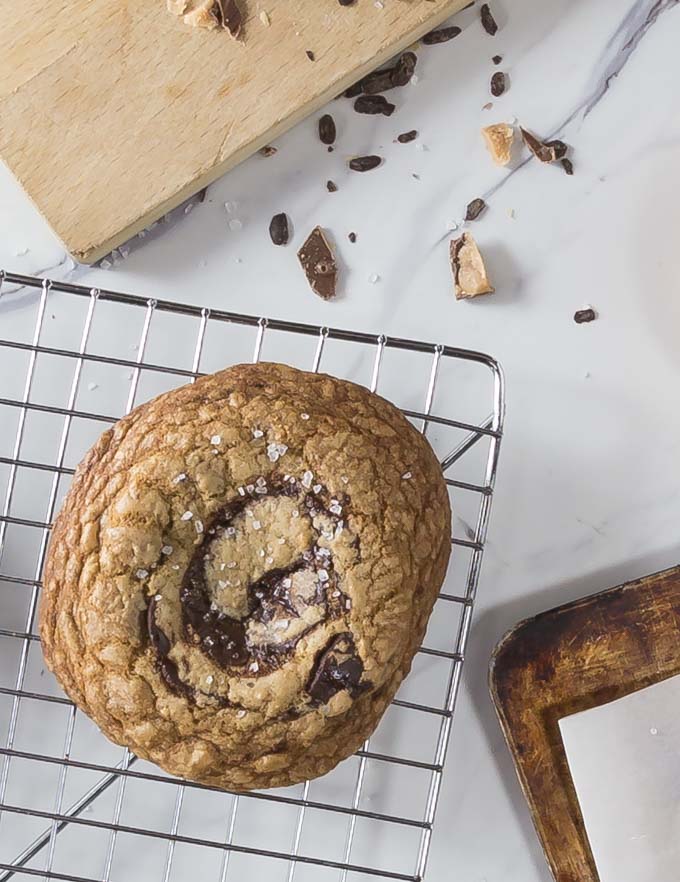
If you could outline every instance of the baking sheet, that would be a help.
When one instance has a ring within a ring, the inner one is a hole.
[[[589,839],[601,882],[677,882],[680,877],[680,676],[676,676],[612,702],[564,718],[559,721],[563,741]]]

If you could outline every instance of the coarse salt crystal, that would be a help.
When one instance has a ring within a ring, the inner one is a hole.
[[[141,568],[136,570],[135,575],[138,579],[144,579],[148,577],[149,573],[146,569],[141,569]]]
[[[285,577],[282,581],[282,587],[287,588],[291,587],[292,583],[292,579],[289,577]]]
[[[160,594],[156,594],[155,596],[154,594],[154,599],[156,602],[160,602],[163,598],[164,597]]]
[[[187,476],[185,473],[181,473],[177,475],[173,481],[174,484],[177,484],[186,480]]]
[[[222,562],[220,565],[220,570],[223,571],[226,567],[226,563]]]
[[[319,569],[317,574],[320,582],[323,583],[327,582],[329,580],[329,576],[327,570],[322,568],[323,569]]]
[[[252,494],[254,491],[254,485],[252,484],[247,484],[245,490],[246,488],[247,493],[252,495]]]
[[[218,434],[216,434],[211,437],[210,442],[213,445],[219,445],[221,442],[221,436]]]
[[[252,430],[253,437],[257,439],[263,437],[264,433],[262,430],[256,428]]]
[[[412,473],[409,471],[408,471],[401,475],[403,480],[408,480],[412,478]]]
[[[332,592],[331,596],[334,598],[340,597],[341,596],[341,592],[338,590],[336,590]]]
[[[342,508],[337,500],[331,500],[331,503],[329,507],[329,511],[334,514],[339,515],[342,513]]]
[[[312,489],[314,494],[318,494],[321,490],[323,485],[319,484],[315,484]]]
[[[267,563],[265,564],[271,565],[273,562],[273,558],[270,556],[268,556],[265,561]]]
[[[230,582],[227,580],[218,580],[218,586],[220,589],[224,589],[230,585]]]
[[[308,470],[303,473],[302,480],[302,485],[307,489],[311,487],[313,479],[313,473]]]
[[[168,555],[172,554],[173,550],[173,546],[171,545],[163,545],[161,549],[161,553],[165,555]]]
[[[264,549],[260,549],[258,553],[260,557],[264,557],[265,556],[265,552]]]
[[[246,711],[241,709],[236,714],[238,718],[242,718],[246,716]]]
[[[280,537],[282,538],[279,538],[278,543],[280,545],[284,545],[286,541],[284,537]]]
[[[258,520],[253,520],[252,525],[254,530],[260,530],[261,528],[261,522]]]
[[[274,623],[274,628],[277,629],[281,630],[287,628],[289,625],[289,620],[285,619],[281,619],[283,620],[279,620]]]
[[[197,533],[199,534],[203,533],[204,527],[203,523],[200,519],[196,519],[195,524],[195,528]]]
[[[294,518],[299,518],[300,514],[299,510],[297,509],[293,509],[291,516]]]
[[[249,665],[249,671],[253,672],[257,672],[259,669],[259,665],[257,661],[255,661]]]
[[[316,556],[318,557],[325,558],[330,557],[330,552],[329,548],[321,547],[316,550]]]
[[[227,566],[230,569],[232,569],[237,567],[237,563],[236,561],[232,561],[228,563]]]
[[[380,276],[376,273],[371,273],[368,277],[368,282],[371,284],[375,284],[380,280]]]
[[[180,566],[177,564],[174,565],[173,564],[171,568],[176,571],[180,569]]]
[[[193,514],[192,512],[187,510],[182,514],[181,519],[183,521],[187,521],[192,519],[193,518]]]
[[[256,481],[256,485],[259,487],[266,487],[266,479],[263,478],[265,477],[259,476]]]
[[[241,486],[240,486],[237,488],[239,495],[244,496],[245,496],[245,491],[243,487]]]
[[[225,533],[228,537],[232,537],[236,534],[236,530],[235,528],[230,526],[226,528]]]
[[[275,442],[269,443],[266,449],[267,455],[271,462],[276,462],[287,450],[288,449],[286,445],[279,444]]]
[[[348,477],[343,475],[342,477],[341,475],[341,481],[346,484],[350,481],[349,480]]]
[[[231,218],[228,223],[229,229],[232,231],[240,231],[243,225],[241,221],[237,218]]]
[[[310,416],[308,413],[304,412],[300,414],[301,419],[307,421],[305,420],[309,420]]]
[[[212,684],[214,680],[214,679],[213,675],[207,675],[205,681],[208,686]]]
[[[90,382],[87,387],[89,391],[93,391],[97,389],[98,388],[98,384],[94,382]]]
[[[351,609],[351,600],[348,598],[345,602],[345,607],[347,610]]]

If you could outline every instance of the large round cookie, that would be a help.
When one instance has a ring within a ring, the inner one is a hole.
[[[450,507],[440,467],[429,445],[394,406],[358,385],[276,364],[238,365],[144,404],[105,432],[81,464],[54,528],[45,574],[40,623],[45,659],[71,698],[115,741],[177,775],[236,790],[286,785],[325,773],[358,748],[371,733],[408,670],[445,574],[450,548]]]

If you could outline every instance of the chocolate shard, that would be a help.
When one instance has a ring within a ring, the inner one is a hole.
[[[321,228],[317,226],[312,231],[298,252],[298,258],[304,271],[310,286],[314,292],[324,300],[332,300],[336,295],[337,274],[338,270],[332,249]]]
[[[287,244],[289,240],[289,227],[287,215],[284,213],[278,213],[272,217],[269,227],[269,231],[272,242],[278,246]]]
[[[240,34],[242,26],[242,15],[236,0],[214,0],[212,11],[218,21],[219,25],[229,31],[232,37],[237,38]]]
[[[369,155],[352,158],[348,164],[350,169],[360,172],[365,172],[376,168],[381,164],[382,160],[379,156],[373,155]]]
[[[417,62],[417,57],[414,53],[409,51],[402,54],[393,66],[372,72],[345,91],[346,97],[355,97],[360,94],[372,95],[381,93],[393,88],[408,85],[413,75]]]
[[[362,114],[391,116],[395,109],[395,105],[387,101],[385,97],[381,95],[362,95],[357,98],[354,104],[354,111]]]
[[[309,50],[305,50],[305,53],[308,59],[313,62],[315,61],[315,55],[313,51]]]
[[[325,114],[319,118],[318,129],[319,137],[322,143],[328,145],[332,145],[335,141],[337,133],[335,123],[333,117],[329,114]]]
[[[406,132],[402,133],[397,136],[397,141],[400,143],[408,143],[416,139],[418,135],[417,130],[411,130]]]
[[[481,22],[484,29],[489,35],[495,35],[498,29],[498,26],[488,4],[486,3],[481,6],[480,12]]]
[[[494,55],[492,58],[492,62],[496,65],[500,64],[503,60],[501,55]]]
[[[326,181],[326,187],[328,191],[329,192],[334,193],[332,192],[337,192],[338,188],[336,184],[331,180]]]
[[[457,300],[473,298],[485,294],[493,293],[494,289],[489,281],[481,254],[473,237],[468,233],[464,233],[462,236],[450,242],[450,260],[455,286],[455,296]]]
[[[579,324],[583,323],[587,323],[595,320],[597,316],[595,310],[591,307],[576,311],[574,315],[574,321]]]
[[[357,235],[355,232],[351,232],[348,234],[348,238],[351,243],[355,243],[357,240]]]
[[[449,41],[457,36],[462,32],[460,27],[454,26],[450,26],[434,30],[424,35],[421,42],[426,45],[434,45]]]
[[[559,140],[542,141],[526,129],[519,127],[525,144],[536,158],[545,163],[550,163],[558,161],[564,158],[568,150],[568,146],[563,141]]]
[[[471,221],[476,220],[487,207],[485,201],[481,198],[474,199],[467,205],[466,212],[464,219],[466,221]]]
[[[506,77],[504,73],[499,70],[492,75],[490,82],[490,88],[491,94],[495,97],[500,97],[506,90]]]
[[[488,149],[495,163],[501,166],[505,166],[510,162],[512,154],[512,148],[515,136],[515,130],[512,125],[504,123],[500,123],[484,127],[481,131],[486,143]]]
[[[573,165],[572,161],[568,158],[564,158],[561,160],[561,164],[564,170],[567,175],[572,176],[574,173]]]
[[[259,154],[267,158],[273,156],[278,152],[277,148],[271,145],[266,145],[259,149]]]
[[[371,685],[360,681],[364,670],[362,659],[358,656],[352,635],[347,631],[332,638],[318,656],[307,685],[307,691],[313,701],[320,704],[325,704],[338,692],[346,690],[353,698]]]
[[[348,6],[352,5],[357,1],[355,0],[338,0],[339,4],[342,6]]]

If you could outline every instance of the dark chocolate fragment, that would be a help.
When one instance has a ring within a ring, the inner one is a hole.
[[[328,192],[337,192],[338,188],[336,184],[331,180],[326,181],[326,185]]]
[[[200,204],[204,203],[207,195],[207,187],[203,187],[196,195],[196,201]]]
[[[315,57],[314,52],[310,50],[306,50],[305,53],[310,61],[315,61]]]
[[[229,31],[232,37],[237,38],[241,32],[242,22],[242,15],[236,0],[214,0],[212,11],[219,25]]]
[[[338,0],[341,6],[348,6],[352,5],[357,1],[355,0]]]
[[[360,681],[364,671],[362,659],[358,656],[352,635],[348,631],[335,636],[318,656],[307,685],[307,691],[313,701],[320,704],[325,704],[338,692],[346,690],[353,698],[371,685]]]
[[[393,66],[375,71],[369,74],[345,92],[346,97],[354,97],[362,93],[368,95],[377,94],[393,88],[403,86],[409,83],[414,73],[417,62],[417,57],[414,53],[409,51],[402,54]]]
[[[355,100],[354,107],[355,111],[362,114],[391,116],[395,109],[395,105],[387,101],[385,97],[381,95],[362,95]]]
[[[574,315],[574,321],[579,324],[583,323],[587,323],[595,320],[597,316],[593,308],[588,308],[576,311]]]
[[[418,135],[417,130],[411,130],[406,132],[402,133],[397,136],[397,141],[400,143],[408,143],[416,139]]]
[[[564,158],[568,150],[568,146],[562,140],[552,140],[544,142],[525,129],[520,127],[521,134],[525,144],[533,154],[537,158],[542,162],[547,163],[555,162]]]
[[[333,117],[329,114],[325,114],[319,118],[318,129],[319,137],[322,143],[328,145],[332,145],[335,141],[337,132],[336,131],[336,126]]]
[[[360,172],[365,172],[376,168],[381,164],[382,160],[379,156],[373,155],[369,155],[352,158],[348,164],[350,169]]]
[[[262,156],[266,157],[270,157],[274,155],[278,152],[277,148],[271,145],[265,145],[264,147],[260,148],[259,152]]]
[[[490,88],[491,94],[495,97],[499,97],[506,91],[506,77],[504,73],[499,70],[492,75],[490,82]]]
[[[434,45],[449,41],[457,36],[462,32],[460,27],[452,26],[434,30],[424,35],[421,42],[426,45]]]
[[[481,22],[484,29],[489,35],[495,35],[498,29],[498,26],[488,4],[486,3],[481,6],[480,12]]]
[[[564,170],[567,175],[572,176],[574,172],[573,165],[572,161],[568,158],[564,158],[561,160],[561,164]]]
[[[477,219],[486,208],[486,202],[481,198],[476,198],[467,205],[466,212],[464,219],[466,221],[472,221]]]
[[[337,266],[333,252],[321,228],[317,226],[312,231],[307,239],[298,252],[298,257],[312,290],[324,300],[331,300],[336,296]]]
[[[492,58],[492,62],[496,65],[500,64],[503,59],[501,55],[494,55]]]
[[[272,217],[269,227],[269,231],[272,242],[276,245],[284,245],[288,243],[289,239],[289,228],[287,215],[284,213],[279,213]]]
[[[348,234],[348,238],[351,243],[355,243],[357,240],[357,235],[355,232],[351,232]]]

